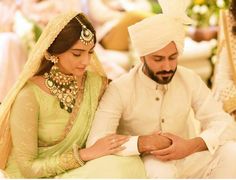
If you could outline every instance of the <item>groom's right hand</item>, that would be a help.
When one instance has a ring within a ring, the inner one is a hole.
[[[150,135],[146,135],[140,136],[138,138],[138,149],[140,153],[150,154],[149,153],[150,151],[163,149],[169,147],[172,143],[171,139],[170,139],[166,137],[161,135],[160,132],[156,132]]]

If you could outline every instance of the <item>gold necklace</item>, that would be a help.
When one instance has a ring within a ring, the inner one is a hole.
[[[44,75],[46,88],[47,87],[50,91],[51,93],[59,99],[60,103],[59,103],[61,108],[64,109],[70,113],[71,113],[73,108],[75,104],[76,98],[78,94],[79,91],[83,91],[86,73],[85,74],[82,78],[80,86],[80,88],[79,89],[78,84],[76,76],[70,75],[66,75],[61,72],[60,72],[58,67],[54,65],[51,69],[49,73],[45,73]]]

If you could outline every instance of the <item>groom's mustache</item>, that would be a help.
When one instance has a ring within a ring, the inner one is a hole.
[[[168,71],[162,71],[156,72],[156,75],[163,74],[161,75],[168,74],[173,74],[175,72],[172,70]]]

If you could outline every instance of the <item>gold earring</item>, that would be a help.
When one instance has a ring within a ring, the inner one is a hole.
[[[50,61],[55,64],[58,63],[58,59],[59,60],[57,56],[52,55],[46,51],[44,55],[46,60]]]

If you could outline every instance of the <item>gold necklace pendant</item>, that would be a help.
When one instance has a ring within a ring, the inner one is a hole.
[[[55,96],[59,99],[60,103],[59,103],[61,108],[64,109],[70,113],[71,113],[75,104],[78,93],[81,89],[82,91],[84,87],[85,76],[87,76],[85,74],[82,78],[80,89],[78,86],[78,83],[76,77],[72,75],[66,75],[60,72],[58,67],[54,65],[51,69],[49,73],[46,73],[44,74],[45,82],[46,87],[50,90],[51,94]]]

